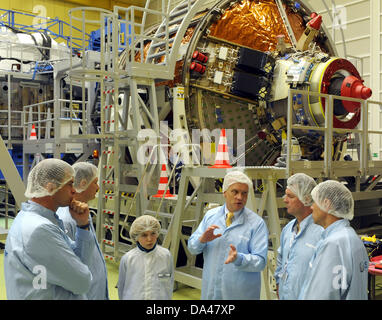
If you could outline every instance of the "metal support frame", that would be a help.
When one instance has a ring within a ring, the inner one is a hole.
[[[290,37],[293,47],[296,48],[297,44],[297,39],[296,41],[295,35],[292,28],[285,10],[283,4],[281,0],[276,0],[276,4],[279,10],[280,14],[288,33],[289,38]]]
[[[360,177],[364,177],[368,175],[379,175],[382,169],[382,161],[372,161],[368,155],[369,149],[368,143],[370,134],[382,135],[382,130],[369,130],[368,117],[369,109],[371,105],[375,105],[382,106],[381,102],[377,101],[352,98],[294,89],[290,89],[288,95],[287,139],[287,172],[289,176],[302,170],[306,171],[313,177],[335,179],[348,176]],[[293,129],[317,131],[324,133],[324,161],[291,161],[291,140],[293,136]],[[325,98],[325,127],[304,126],[297,124],[293,124],[293,116],[292,112],[293,104],[293,97],[295,94]],[[334,100],[342,100],[359,102],[361,105],[361,118],[359,128],[352,129],[340,128],[333,128],[333,104]],[[360,153],[358,161],[344,162],[346,161],[334,161],[332,157],[332,145],[334,133],[341,133],[346,134],[351,133],[358,134],[360,138]]]
[[[54,91],[55,99],[38,103],[32,105],[24,106],[23,127],[23,176],[27,177],[31,168],[29,161],[29,155],[44,154],[52,154],[54,158],[61,158],[61,154],[68,153],[81,154],[85,154],[87,158],[97,146],[96,142],[85,137],[80,140],[69,136],[74,132],[74,121],[78,130],[84,130],[78,119],[79,109],[76,113],[72,109],[65,106],[69,104],[76,103],[80,106],[84,101],[79,101],[60,99],[61,94],[58,86],[61,78],[54,78]],[[30,129],[34,123],[37,134],[37,140],[29,140]],[[52,128],[55,135],[51,138],[50,129]],[[65,127],[67,132],[64,132]],[[44,130],[45,134],[42,133]]]
[[[4,142],[0,135],[0,155],[1,153],[0,169],[3,174],[12,193],[15,199],[17,206],[20,207],[22,202],[26,201],[26,197],[24,196],[25,188],[21,178],[9,153],[7,147]]]
[[[91,134],[71,135],[72,138],[81,139],[96,138],[101,140],[100,177],[100,188],[98,200],[97,231],[97,237],[106,258],[117,261],[123,253],[129,249],[129,244],[120,242],[120,238],[125,236],[120,232],[121,219],[125,218],[121,230],[129,230],[128,219],[131,211],[126,212],[124,202],[123,193],[132,192],[135,196],[128,201],[135,210],[132,216],[137,216],[148,211],[150,201],[147,196],[153,191],[149,188],[139,188],[142,180],[144,184],[148,186],[151,175],[137,157],[139,149],[146,142],[140,138],[139,133],[142,128],[154,130],[158,144],[160,139],[158,110],[155,83],[155,79],[170,79],[174,77],[175,59],[182,39],[189,23],[202,4],[186,1],[188,10],[184,10],[181,25],[174,40],[174,45],[170,49],[168,32],[161,36],[150,37],[145,34],[145,19],[148,14],[158,15],[169,23],[175,18],[179,19],[179,11],[176,17],[169,14],[170,4],[157,11],[149,9],[150,0],[147,0],[145,8],[132,6],[125,8],[115,6],[113,12],[101,11],[99,23],[101,32],[100,70],[96,70],[89,68],[83,64],[75,69],[71,59],[69,76],[73,79],[82,80],[82,85],[89,81],[99,82],[101,94],[101,123],[99,133]],[[162,41],[166,48],[164,65],[155,61],[148,62],[143,59],[143,44],[149,40],[152,44]],[[79,8],[70,10],[71,19],[86,21],[84,12],[90,8]],[[148,105],[139,97],[140,90],[145,90],[149,97]],[[135,18],[137,11],[143,12],[142,22],[137,22]],[[126,162],[124,151],[129,153],[131,163]],[[141,61],[136,61],[136,53],[141,53]],[[121,93],[124,98],[121,106],[118,102]],[[139,181],[138,186],[131,181],[126,183],[126,179]],[[106,237],[107,229],[111,231],[111,239]],[[83,52],[82,56],[86,57],[85,46],[82,44]],[[119,27],[122,23],[126,26],[124,31]],[[78,11],[82,12],[82,18],[78,18]],[[85,105],[82,113],[86,113]],[[100,10],[95,7],[91,10]],[[77,17],[73,17],[76,11]],[[160,147],[158,153],[160,159]],[[167,215],[172,213],[163,213]]]
[[[65,27],[69,28],[70,25],[66,22],[58,19],[59,18],[50,18],[17,11],[13,10],[0,9],[0,26],[5,25],[10,27],[15,28],[24,32],[48,32],[50,36],[54,39],[62,39],[66,41],[67,45],[69,44],[69,41],[80,41],[80,38],[68,36],[64,31]],[[15,21],[25,21],[24,17],[29,17],[32,19],[37,18],[44,21],[34,25],[30,24],[26,25],[27,24],[18,23]],[[87,34],[87,40],[88,42],[91,35]],[[77,31],[81,32],[81,30],[74,27]],[[54,31],[58,28],[58,33]]]
[[[284,205],[281,198],[277,197],[276,184],[279,179],[285,179],[296,172],[304,172],[317,179],[337,179],[341,177],[352,176],[358,177],[358,184],[361,177],[367,175],[381,175],[382,161],[369,161],[368,154],[368,134],[382,134],[382,131],[376,131],[368,130],[368,115],[369,104],[376,104],[381,106],[382,102],[360,100],[356,99],[310,92],[299,90],[290,89],[288,97],[287,150],[287,168],[265,167],[246,167],[241,169],[252,179],[262,181],[262,191],[260,199],[251,189],[247,203],[247,207],[262,216],[266,221],[269,229],[270,247],[266,269],[262,273],[261,299],[276,299],[275,288],[272,280],[275,269],[277,254],[277,249],[280,245],[281,223],[279,211]],[[201,288],[201,281],[202,269],[195,266],[195,259],[187,250],[186,240],[188,236],[182,233],[182,227],[189,226],[194,233],[204,214],[204,204],[209,203],[224,204],[222,196],[216,193],[214,186],[208,188],[208,181],[223,178],[228,169],[211,169],[203,167],[197,168],[183,168],[181,176],[178,201],[175,209],[171,227],[171,231],[165,239],[163,245],[169,248],[174,257],[174,262],[176,264],[180,243],[186,252],[187,262],[185,266],[177,267],[175,271],[175,280],[196,288]],[[307,94],[326,98],[325,113],[325,127],[316,127],[296,125],[292,123],[292,110],[293,94]],[[325,140],[324,161],[291,161],[291,141],[294,129],[314,130],[324,132]],[[333,99],[356,101],[361,103],[361,129],[343,129],[333,128]],[[352,132],[360,135],[361,146],[360,151],[360,160],[348,162],[342,161],[333,161],[332,154],[333,132]],[[375,183],[361,193],[359,186],[353,194],[355,200],[375,199],[382,196],[381,191],[371,189],[377,184]],[[184,208],[194,199],[196,194],[195,217],[191,221],[183,217]],[[186,204],[186,193],[191,177],[199,177],[201,181]]]

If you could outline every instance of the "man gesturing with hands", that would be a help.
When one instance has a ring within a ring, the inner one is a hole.
[[[260,298],[261,279],[259,274],[266,266],[268,246],[268,231],[265,223],[262,218],[252,211],[245,207],[249,191],[252,186],[252,181],[241,171],[235,170],[227,173],[224,179],[223,187],[224,205],[210,210],[206,214],[197,229],[191,236],[188,242],[188,249],[193,254],[203,253],[204,261],[202,283],[202,293],[201,298],[205,300],[230,299],[238,299],[243,300]]]

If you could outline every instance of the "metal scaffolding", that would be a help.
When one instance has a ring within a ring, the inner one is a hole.
[[[226,169],[212,169],[192,164],[186,165],[182,170],[177,198],[160,200],[151,198],[157,189],[155,179],[159,174],[158,162],[151,163],[151,157],[161,158],[165,143],[161,142],[156,82],[165,79],[173,79],[177,52],[187,27],[201,5],[201,1],[184,1],[170,11],[170,5],[160,11],[150,10],[148,0],[145,8],[132,6],[128,8],[114,7],[114,12],[102,12],[99,23],[101,30],[100,68],[94,69],[83,66],[72,68],[69,73],[72,81],[82,81],[83,87],[90,82],[96,83],[100,93],[100,118],[99,131],[93,134],[71,135],[72,138],[99,139],[101,143],[99,168],[100,172],[100,188],[97,207],[97,238],[106,259],[118,262],[121,256],[132,247],[128,232],[132,221],[141,214],[152,214],[160,219],[164,230],[162,245],[170,249],[176,266],[181,246],[187,258],[186,265],[176,267],[175,280],[200,289],[202,269],[195,266],[196,259],[187,252],[187,241],[189,234],[195,230],[206,211],[206,204],[223,204],[222,194],[216,193],[215,180],[225,177]],[[370,160],[368,156],[368,135],[382,133],[382,131],[368,131],[367,111],[372,104],[380,106],[380,102],[368,101],[290,89],[288,99],[287,144],[287,155],[286,168],[266,167],[242,167],[245,173],[263,187],[250,191],[247,207],[265,218],[270,234],[270,244],[267,267],[262,273],[262,285],[261,298],[266,299],[275,299],[275,285],[273,276],[283,220],[280,216],[280,209],[284,207],[281,197],[277,192],[277,185],[296,172],[303,172],[321,181],[325,179],[339,179],[343,177],[354,176],[356,180],[356,189],[352,190],[355,201],[382,198],[382,191],[373,189],[377,184],[372,184],[365,190],[361,190],[361,180],[370,175],[375,175],[378,183],[381,177],[382,162]],[[316,127],[294,125],[292,119],[293,98],[295,94],[318,96],[325,99],[325,127]],[[293,130],[310,130],[324,132],[324,161],[292,161],[292,144]],[[333,128],[333,99],[361,102],[361,128],[352,130]],[[359,161],[334,161],[332,153],[332,137],[335,132],[351,133],[359,138]],[[144,22],[148,14],[158,15],[163,22],[152,37],[145,33]],[[141,131],[149,129],[154,133],[151,148],[145,162],[140,161],[139,155],[147,140]],[[174,119],[174,124],[181,126],[182,101],[174,101],[180,104]],[[170,26],[179,23],[175,37],[170,40]],[[136,21],[136,12],[142,12],[142,20]],[[145,102],[139,94],[143,92],[150,98]],[[145,58],[144,46],[150,42]],[[194,190],[191,196],[187,194],[190,186]],[[82,128],[86,127],[86,119],[82,118]],[[126,26],[122,32],[121,23]],[[83,116],[89,112],[83,109]],[[87,56],[84,48],[83,57]]]

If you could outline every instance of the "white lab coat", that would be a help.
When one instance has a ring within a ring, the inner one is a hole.
[[[168,249],[164,248],[157,244],[153,251],[145,252],[137,247],[124,254],[120,262],[119,270],[118,291],[120,300],[172,300],[174,277],[174,271],[172,255]]]

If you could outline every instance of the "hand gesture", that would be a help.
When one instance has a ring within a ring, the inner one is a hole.
[[[223,234],[214,234],[214,230],[219,228],[220,227],[216,225],[212,225],[210,226],[209,226],[199,239],[200,242],[204,243],[209,242],[221,236]]]
[[[69,210],[72,217],[76,222],[78,226],[83,226],[88,224],[89,222],[89,208],[87,204],[73,199],[69,207]]]
[[[237,251],[235,247],[231,243],[230,246],[230,250],[228,256],[228,257],[225,262],[225,264],[227,264],[231,263],[235,261],[237,257]]]

